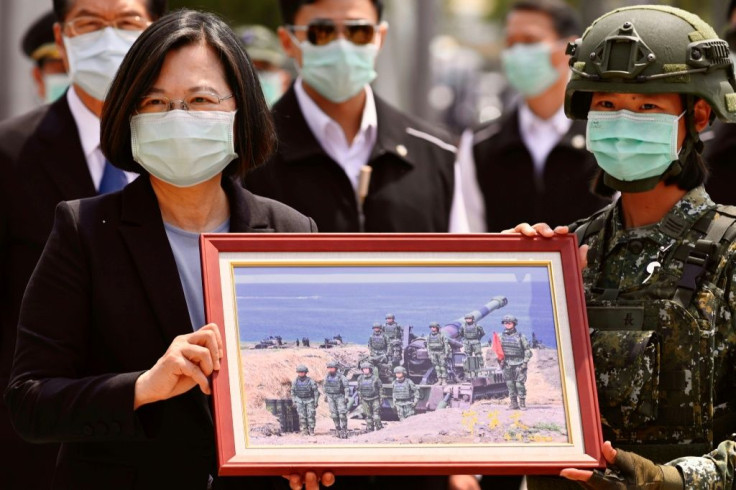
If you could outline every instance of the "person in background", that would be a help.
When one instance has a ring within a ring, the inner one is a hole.
[[[24,35],[21,43],[22,49],[26,56],[34,62],[32,76],[35,83],[38,100],[47,103],[53,102],[63,95],[70,83],[63,61],[55,44],[53,26],[56,20],[54,12],[50,11],[33,22]]]
[[[471,232],[496,232],[526,220],[533,222],[569,222],[598,210],[610,201],[590,191],[597,167],[593,156],[585,149],[585,122],[568,120],[563,109],[566,84],[570,75],[565,52],[566,43],[575,39],[582,31],[580,20],[574,9],[562,0],[516,0],[511,6],[505,20],[505,47],[501,56],[504,73],[511,87],[521,94],[520,104],[501,118],[475,130],[467,130],[463,134],[458,152],[458,160],[462,173],[464,196]]]
[[[40,107],[26,114],[0,122],[0,265],[0,386],[6,387],[14,350],[21,298],[51,230],[56,206],[60,201],[84,198],[120,188],[136,176],[108,164],[100,149],[100,116],[105,93],[127,49],[146,27],[166,11],[166,0],[54,0],[53,5],[57,22],[54,26],[55,44],[72,81],[72,86],[54,103]],[[0,487],[6,489],[49,488],[57,453],[55,445],[30,445],[20,440],[12,429],[5,405],[0,402],[0,443],[6,458],[0,468]]]
[[[270,108],[283,94],[288,88],[292,80],[292,75],[285,67],[287,58],[282,49],[278,38],[275,33],[265,26],[257,25],[247,25],[234,28],[236,33],[257,71],[266,102]]]
[[[388,31],[387,23],[381,21],[383,2],[378,0],[283,0],[279,2],[284,25],[277,31],[284,50],[299,66],[300,74],[290,89],[273,107],[279,143],[277,153],[267,164],[246,176],[245,186],[254,192],[283,202],[313,218],[322,232],[431,232],[468,231],[459,179],[456,175],[455,149],[449,136],[396,110],[373,93],[369,84],[376,78],[375,61]]]
[[[4,396],[17,432],[28,440],[61,442],[53,489],[175,489],[264,488],[287,484],[283,478],[230,479],[217,477],[213,420],[208,396],[211,392],[209,376],[220,367],[223,345],[217,325],[205,323],[199,240],[203,232],[316,232],[315,222],[282,204],[251,194],[238,183],[248,168],[264,162],[275,144],[273,125],[254,70],[231,29],[215,15],[183,9],[160,19],[138,37],[118,70],[102,110],[100,143],[104,154],[116,166],[142,175],[121,191],[87,199],[63,202],[58,206],[53,229],[23,298],[11,379]],[[316,475],[311,475],[311,488],[317,488]]]

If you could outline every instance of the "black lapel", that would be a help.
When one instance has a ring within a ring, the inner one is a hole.
[[[309,127],[300,108],[293,83],[290,88],[274,106],[272,112],[278,133],[278,150],[285,162],[305,161],[310,157],[324,154],[324,151]]]
[[[122,190],[122,211],[120,231],[137,269],[147,296],[158,320],[167,346],[177,335],[191,333],[193,329],[189,315],[175,260],[164,228],[159,206],[148,177],[143,175]]]
[[[222,186],[228,197],[230,208],[230,232],[237,233],[242,233],[247,232],[254,233],[275,232],[265,208],[256,198],[253,194],[238,184],[231,178],[223,177],[222,182]]]

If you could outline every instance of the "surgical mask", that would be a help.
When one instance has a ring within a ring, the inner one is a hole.
[[[283,85],[281,75],[281,73],[277,71],[270,71],[262,70],[258,72],[260,84],[266,103],[270,107],[280,98],[283,93]]]
[[[551,47],[546,43],[539,42],[530,44],[517,43],[509,48],[503,50],[501,56],[503,68],[508,81],[511,86],[525,97],[531,97],[541,94],[559,79],[560,73],[550,62]]]
[[[302,63],[301,74],[305,82],[326,98],[335,103],[343,102],[359,93],[364,87],[375,79],[377,74],[374,68],[378,50],[377,44],[372,43],[358,46],[345,39],[338,39],[323,46],[316,46],[307,41],[299,43],[302,54]]]
[[[104,101],[113,79],[125,56],[134,42],[142,31],[130,31],[107,27],[106,28],[90,33],[69,37],[63,36],[63,40],[66,50],[69,63],[69,70],[72,81],[77,84],[97,100]]]
[[[206,181],[218,174],[232,161],[238,156],[234,149],[234,120],[236,112],[171,110],[167,112],[139,114],[130,118],[133,159],[152,175],[172,185],[179,187],[189,187]]]
[[[70,83],[70,80],[68,75],[64,73],[56,73],[52,74],[47,74],[43,75],[43,80],[45,91],[45,98],[44,102],[51,103],[55,101],[64,94]]]
[[[678,121],[685,112],[678,116],[669,114],[655,113],[638,113],[624,110],[614,112],[600,111],[589,111],[588,118],[586,140],[587,149],[593,153],[599,166],[608,174],[621,181],[634,181],[662,175],[674,160],[678,160]]]

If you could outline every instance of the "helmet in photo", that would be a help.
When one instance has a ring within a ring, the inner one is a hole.
[[[435,328],[439,329],[440,327],[439,323],[434,321],[429,324],[429,328]]]
[[[373,364],[372,364],[369,362],[364,362],[360,364],[360,369],[370,369],[371,371],[372,372],[374,368]]]
[[[296,371],[297,373],[302,372],[308,372],[308,368],[304,365],[299,365],[296,367]]]
[[[567,46],[572,76],[566,87],[565,112],[571,119],[587,119],[593,92],[652,94],[676,93],[684,96],[686,111],[685,119],[688,132],[678,159],[673,162],[662,175],[631,181],[620,181],[604,173],[605,184],[618,190],[635,192],[650,189],[660,180],[681,173],[691,151],[702,152],[702,147],[692,113],[696,98],[703,98],[711,107],[715,116],[726,122],[736,122],[736,84],[728,44],[717,36],[713,28],[696,15],[674,7],[655,5],[642,5],[616,9],[595,20],[579,39]]]
[[[511,323],[515,326],[518,325],[518,321],[516,317],[512,315],[506,315],[502,318],[501,322],[502,324],[507,323]]]
[[[329,361],[326,365],[327,368],[337,368],[338,366],[337,362],[333,361]]]
[[[404,374],[406,373],[406,369],[402,366],[396,366],[393,370],[394,374],[400,374],[398,373]]]
[[[385,315],[385,319],[388,320],[393,320],[395,319],[395,315],[392,313],[388,313]]]
[[[381,323],[379,322],[374,322],[372,326],[373,329],[381,329],[383,328]]]

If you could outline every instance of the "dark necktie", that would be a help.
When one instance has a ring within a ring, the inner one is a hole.
[[[104,194],[117,191],[123,188],[127,183],[127,179],[124,171],[114,166],[106,159],[102,178],[99,187],[98,194]]]

